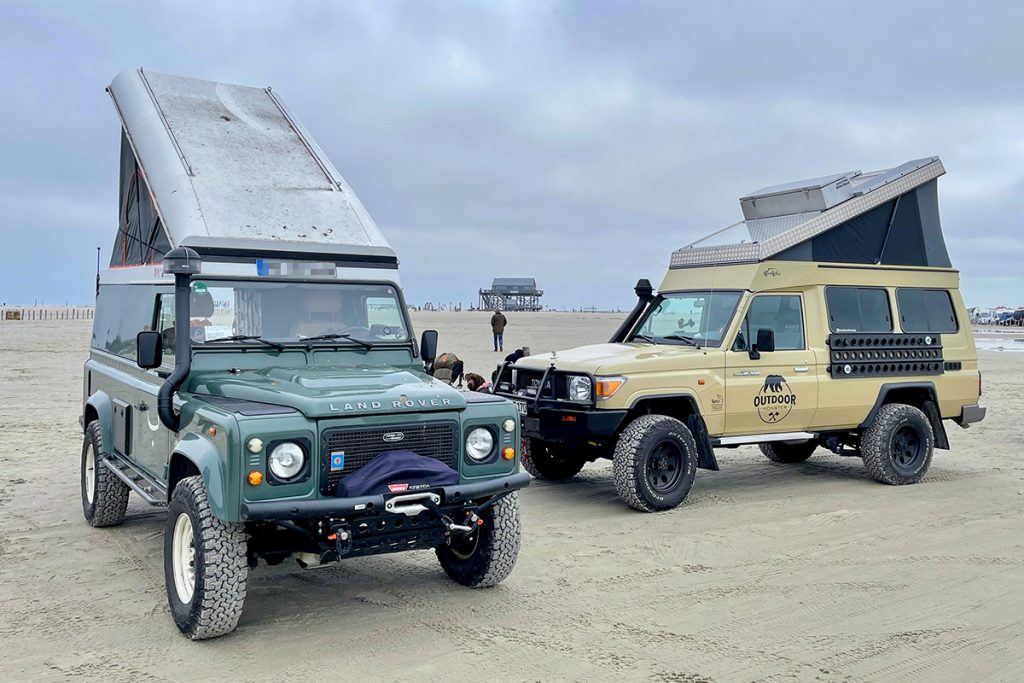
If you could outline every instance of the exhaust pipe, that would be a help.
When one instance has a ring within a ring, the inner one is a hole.
[[[180,425],[180,416],[173,411],[173,397],[189,374],[191,366],[190,312],[190,276],[200,274],[202,261],[197,252],[187,247],[178,247],[167,253],[163,260],[163,273],[175,275],[175,364],[172,372],[160,387],[157,398],[157,411],[160,421],[173,432],[178,432]]]
[[[640,318],[646,310],[649,304],[653,299],[653,289],[649,280],[645,279],[639,279],[635,287],[635,292],[639,300],[636,305],[610,339],[610,343],[618,343],[624,341],[629,332]]]

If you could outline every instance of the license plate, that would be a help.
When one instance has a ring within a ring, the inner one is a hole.
[[[513,402],[515,405],[517,410],[520,415],[528,415],[527,407],[527,403],[524,401],[514,400]]]

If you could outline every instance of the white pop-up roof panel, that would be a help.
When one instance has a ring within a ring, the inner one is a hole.
[[[670,268],[762,261],[771,258],[801,260],[922,265],[945,267],[949,265],[938,215],[936,179],[945,172],[937,156],[907,162],[896,167],[868,173],[852,171],[767,187],[739,199],[744,219],[673,252]]]
[[[213,250],[236,248],[290,252],[394,256],[390,245],[343,178],[270,88],[253,88],[137,70],[120,73],[108,87],[172,245],[206,247]]]

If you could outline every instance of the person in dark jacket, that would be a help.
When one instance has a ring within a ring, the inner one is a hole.
[[[494,344],[494,352],[503,351],[503,334],[507,324],[507,320],[499,308],[496,308],[494,313],[490,321],[492,329]]]

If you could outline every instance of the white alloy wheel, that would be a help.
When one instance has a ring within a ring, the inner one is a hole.
[[[95,450],[91,442],[87,447],[83,476],[85,477],[85,487],[87,502],[93,504],[95,497],[96,475],[96,465]]]
[[[175,588],[178,599],[184,604],[188,604],[192,599],[195,589],[195,551],[192,522],[187,514],[181,513],[177,519],[173,530],[172,569]]]

